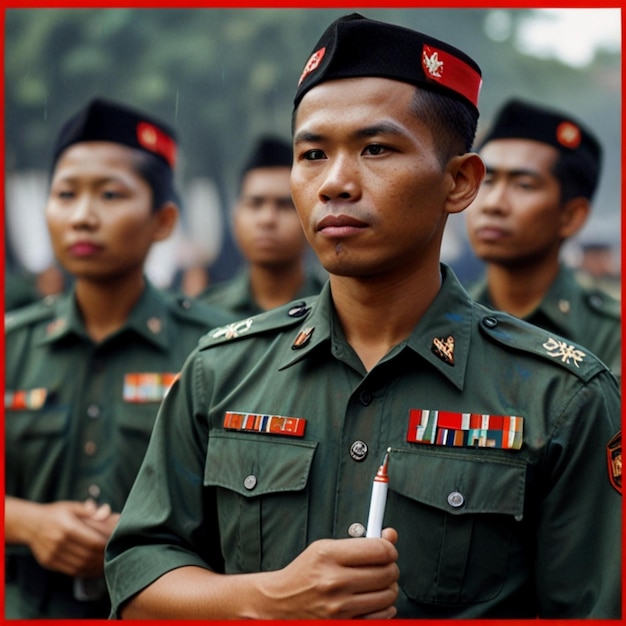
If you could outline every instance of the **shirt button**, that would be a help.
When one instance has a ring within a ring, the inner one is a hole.
[[[87,416],[93,419],[98,418],[100,415],[100,408],[96,405],[94,404],[90,404],[87,409]]]
[[[450,506],[457,508],[461,507],[464,503],[464,499],[463,495],[459,492],[455,491],[456,492],[451,492],[448,496],[447,500]]]
[[[569,301],[564,299],[560,299],[558,303],[558,308],[561,313],[565,314],[569,313],[571,306]]]
[[[85,445],[84,447],[84,451],[87,456],[92,456],[96,453],[97,449],[97,445],[92,441],[88,441]]]
[[[367,390],[362,390],[359,396],[359,400],[360,402],[363,406],[367,406],[371,403],[372,399],[372,394],[371,392]]]
[[[351,445],[350,450],[350,455],[352,459],[358,462],[363,461],[366,457],[368,453],[368,447],[366,443],[362,441],[358,440]]]
[[[88,494],[94,498],[96,498],[100,495],[101,491],[100,487],[95,484],[93,484],[88,487]]]
[[[253,475],[250,475],[245,478],[244,483],[244,487],[248,490],[253,490],[256,486],[257,482],[257,478]]]
[[[488,328],[494,328],[498,325],[498,321],[496,318],[492,317],[487,317],[482,320],[483,325]]]
[[[148,319],[146,324],[149,330],[154,334],[159,334],[162,330],[162,324],[161,320],[157,317],[152,317]]]
[[[362,523],[353,523],[349,526],[348,531],[348,535],[351,537],[361,537],[365,535],[365,528]]]

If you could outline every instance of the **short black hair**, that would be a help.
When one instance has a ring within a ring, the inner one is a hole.
[[[169,202],[172,202],[182,209],[180,198],[177,192],[174,181],[174,173],[172,169],[166,165],[164,161],[158,157],[144,151],[129,148],[133,153],[132,162],[137,172],[148,184],[152,191],[152,209],[156,212]]]
[[[416,87],[415,92],[411,105],[411,111],[430,126],[434,137],[439,159],[443,166],[452,156],[468,153],[471,149],[474,141],[479,116],[477,110],[464,101],[440,92]]]

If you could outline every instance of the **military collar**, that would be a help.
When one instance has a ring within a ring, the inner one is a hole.
[[[442,285],[435,299],[406,342],[406,346],[418,354],[438,370],[458,388],[462,390],[465,377],[473,319],[473,307],[470,299],[451,269],[441,264]],[[341,350],[340,339],[332,337],[334,309],[329,282],[322,289],[304,323],[292,331],[293,335],[289,351],[285,354],[280,370],[284,369],[304,359],[325,342],[331,343],[333,351]]]
[[[537,307],[530,314],[526,315],[523,319],[540,327],[549,330],[566,338],[573,339],[577,337],[581,322],[578,316],[580,308],[580,296],[582,292],[582,288],[577,282],[571,270],[561,265],[555,279]],[[488,283],[485,277],[471,292],[477,302],[484,304],[495,311],[496,308],[489,295]]]
[[[165,299],[153,285],[146,281],[146,286],[139,300],[132,310],[124,325],[113,335],[107,338],[106,342],[125,332],[134,332],[163,350],[167,350],[169,346],[167,327],[168,322],[167,307]],[[48,323],[45,329],[44,335],[40,342],[42,345],[55,343],[63,340],[68,337],[73,336],[92,341],[87,332],[76,301],[75,287],[72,287],[67,293],[59,297],[54,304],[54,317]]]

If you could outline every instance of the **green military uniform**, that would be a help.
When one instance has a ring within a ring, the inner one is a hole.
[[[115,616],[122,603],[168,571],[189,564],[229,574],[282,569],[316,539],[361,536],[365,529],[373,478],[386,450],[390,448],[388,497],[384,525],[398,529],[399,578],[398,618],[615,617],[619,616],[621,479],[617,469],[609,474],[607,457],[617,461],[618,440],[607,447],[620,428],[620,400],[616,379],[601,362],[581,348],[559,342],[552,334],[472,302],[452,272],[442,265],[443,287],[409,338],[395,347],[368,373],[346,341],[333,308],[328,284],[319,295],[214,331],[204,337],[162,405],[147,455],[119,524],[108,545],[105,568]]]
[[[621,325],[620,302],[616,300],[600,289],[583,287],[577,280],[573,271],[565,266],[561,266],[559,273],[540,304],[525,320],[569,340],[585,347],[601,359],[619,378],[621,375]],[[469,288],[470,295],[479,302],[491,308],[494,306],[490,298],[486,279]]]
[[[73,291],[57,298],[51,297],[14,312],[6,318],[6,383],[5,387],[6,471],[6,494],[41,503],[63,500],[83,501],[89,497],[100,504],[108,503],[115,512],[121,511],[145,452],[159,405],[169,385],[202,334],[210,328],[233,320],[231,316],[221,311],[183,298],[176,299],[148,284],[122,329],[96,345],[88,336],[76,305]],[[7,617],[59,617],[106,618],[111,607],[104,587],[104,597],[95,601],[76,601],[73,596],[73,579],[41,568],[26,547],[9,545],[7,549]]]
[[[198,298],[202,302],[216,306],[233,313],[239,317],[246,317],[264,312],[255,301],[252,294],[249,271],[243,268],[230,280],[217,283],[208,287]],[[318,294],[326,280],[312,271],[308,271],[304,283],[294,298],[299,299]]]

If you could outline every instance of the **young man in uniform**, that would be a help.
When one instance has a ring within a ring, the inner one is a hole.
[[[160,401],[191,350],[205,331],[234,319],[216,308],[162,294],[145,279],[143,265],[152,244],[170,235],[178,215],[173,178],[177,143],[172,129],[149,116],[113,102],[98,99],[89,103],[62,127],[55,146],[46,217],[55,257],[74,282],[68,292],[12,312],[5,321],[6,368],[5,393],[6,479],[5,520],[7,618],[107,618],[111,608],[103,575],[104,547],[121,511],[146,449]]]
[[[232,228],[238,246],[245,260],[246,266],[231,280],[213,285],[197,298],[202,301],[225,309],[242,318],[257,314],[299,298],[319,293],[323,283],[322,278],[305,267],[305,255],[309,247],[291,197],[290,186],[290,173],[292,162],[292,145],[277,137],[264,136],[259,139],[242,170],[238,198],[232,213]]]
[[[353,14],[335,21],[322,36],[305,67],[295,96],[292,192],[306,235],[331,278],[319,294],[300,306],[286,305],[242,325],[223,327],[204,338],[163,404],[150,449],[106,553],[107,581],[114,600],[114,615],[126,618],[429,618],[618,617],[619,611],[620,475],[608,466],[618,466],[620,414],[617,381],[596,357],[581,352],[552,354],[551,334],[472,302],[449,269],[439,263],[439,248],[447,215],[461,211],[475,198],[485,171],[481,159],[470,151],[476,126],[480,69],[465,53],[427,35]],[[387,452],[388,488],[382,536],[365,537],[373,479]]]
[[[582,229],[590,213],[592,199],[601,170],[601,147],[594,135],[577,120],[565,113],[518,100],[511,100],[503,106],[481,144],[479,153],[487,168],[486,177],[476,199],[467,211],[467,227],[470,242],[476,255],[486,263],[486,278],[469,290],[478,302],[514,315],[579,344],[599,357],[619,376],[621,372],[620,302],[599,289],[583,287],[577,280],[574,271],[560,262],[560,252],[564,243]]]

